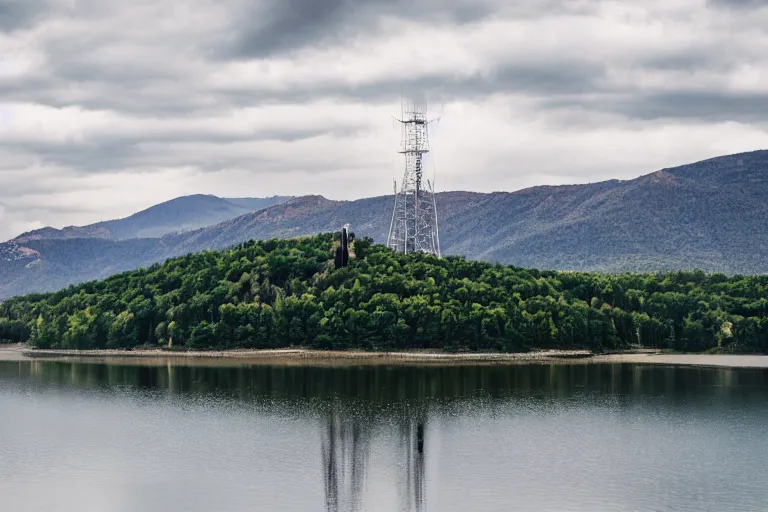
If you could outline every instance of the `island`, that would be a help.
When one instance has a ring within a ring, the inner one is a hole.
[[[471,260],[454,256],[439,258],[422,253],[398,254],[366,237],[351,242],[348,265],[339,268],[333,263],[338,234],[329,233],[308,237],[247,242],[225,250],[191,254],[98,281],[71,286],[58,292],[14,297],[0,304],[0,338],[9,343],[24,343],[35,350],[163,350],[167,352],[299,349],[338,351],[450,354],[513,354],[560,350],[597,354],[630,350],[645,358],[643,351],[670,351],[690,353],[757,354],[768,352],[768,276],[731,276],[693,271],[615,274],[535,270]]]

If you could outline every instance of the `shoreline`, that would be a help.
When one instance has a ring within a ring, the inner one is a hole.
[[[523,353],[452,353],[425,351],[380,352],[317,350],[300,348],[197,351],[168,351],[160,349],[120,350],[41,350],[18,347],[10,351],[12,360],[45,361],[67,361],[133,364],[192,364],[197,365],[248,364],[327,366],[374,365],[461,365],[494,364],[548,363],[560,360],[577,360],[593,357],[591,351],[581,350],[564,351],[560,350],[539,351]],[[0,347],[0,361],[7,360],[4,349]]]
[[[639,350],[607,354],[595,354],[587,350],[545,350],[520,353],[451,353],[428,351],[375,352],[353,351],[325,351],[297,348],[256,350],[202,351],[169,351],[158,349],[120,350],[46,350],[30,349],[22,345],[0,345],[0,361],[63,361],[72,362],[155,365],[179,364],[200,366],[243,365],[259,365],[353,366],[362,365],[412,365],[425,366],[551,364],[643,364],[671,366],[734,368],[768,368],[768,355],[665,354],[654,350]]]

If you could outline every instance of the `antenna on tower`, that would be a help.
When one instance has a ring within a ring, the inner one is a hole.
[[[395,198],[392,218],[387,245],[397,252],[407,253],[412,252],[423,252],[440,257],[439,238],[435,197],[431,182],[423,179],[423,156],[429,152],[428,125],[433,121],[428,120],[426,102],[418,102],[414,100],[404,103],[401,99],[401,118],[396,120],[401,123],[402,139],[399,153],[404,155],[405,169],[399,193],[395,182]]]

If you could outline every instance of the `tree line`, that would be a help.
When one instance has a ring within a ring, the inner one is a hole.
[[[0,340],[26,342],[38,348],[82,349],[152,347],[187,349],[270,348],[301,346],[322,349],[358,349],[371,350],[426,349],[489,351],[519,351],[535,348],[585,348],[599,350],[639,346],[687,351],[768,352],[768,276],[729,276],[692,271],[649,274],[606,275],[580,272],[539,271],[451,257],[439,259],[425,254],[397,254],[367,238],[353,241],[348,266],[335,270],[333,258],[336,234],[285,240],[250,241],[223,251],[208,251],[171,259],[164,263],[49,293],[17,297],[0,304]]]

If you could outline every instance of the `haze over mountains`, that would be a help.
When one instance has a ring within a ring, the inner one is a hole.
[[[680,167],[658,171],[633,180],[564,186],[541,186],[510,193],[445,192],[437,195],[442,253],[537,268],[609,272],[690,269],[729,273],[768,273],[768,150],[714,158]],[[189,196],[153,207],[128,218],[80,228],[38,230],[0,245],[0,298],[24,293],[54,290],[72,284],[147,265],[190,252],[223,248],[250,239],[300,236],[336,230],[347,222],[358,236],[368,235],[378,242],[385,241],[391,216],[392,196],[384,196],[351,201],[334,201],[318,196],[248,200],[230,200],[204,196]],[[190,227],[218,221],[222,221],[196,230]],[[236,208],[255,209],[240,216]]]

